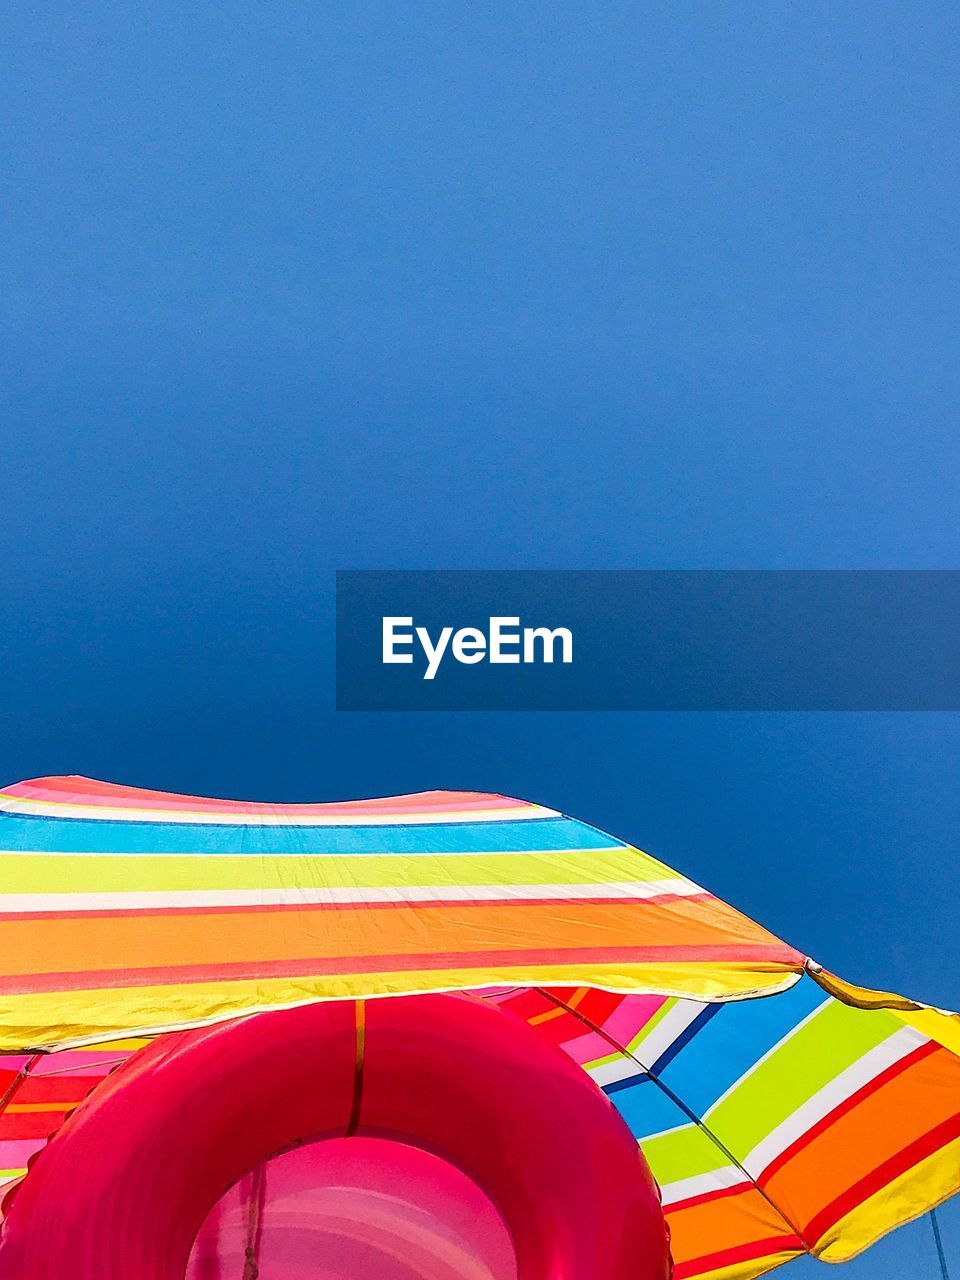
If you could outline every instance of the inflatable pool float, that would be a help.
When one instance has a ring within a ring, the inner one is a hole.
[[[0,1258],[6,1275],[42,1280],[182,1280],[202,1225],[218,1201],[249,1171],[302,1144],[349,1137],[381,1139],[381,1161],[394,1160],[386,1145],[417,1148],[463,1176],[460,1195],[495,1208],[484,1240],[474,1240],[473,1267],[493,1280],[665,1280],[669,1270],[666,1236],[657,1188],[627,1127],[599,1089],[558,1049],[493,1006],[466,996],[434,995],[355,1003],[316,1004],[161,1037],[107,1079],[52,1142],[16,1196]],[[456,1195],[444,1221],[442,1199],[422,1206],[422,1223],[435,1242],[432,1254],[414,1232],[382,1227],[383,1214],[352,1236],[358,1194],[341,1198],[347,1228],[318,1233],[328,1246],[337,1236],[342,1280],[360,1280],[373,1258],[379,1276],[390,1261],[400,1276],[431,1275],[431,1271],[404,1269],[403,1253],[446,1278],[460,1275],[454,1263],[464,1250],[446,1231],[464,1215]],[[323,1253],[304,1213],[300,1220],[301,1258],[287,1257],[288,1275],[315,1276]],[[491,1240],[502,1217],[505,1245]],[[409,1179],[409,1160],[399,1170]]]

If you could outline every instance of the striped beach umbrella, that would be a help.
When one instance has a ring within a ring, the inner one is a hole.
[[[0,793],[0,1177],[13,1184],[63,1120],[111,1069],[158,1033],[321,1000],[359,1000],[407,993],[469,990],[534,1027],[576,1060],[621,1113],[659,1181],[672,1236],[676,1277],[753,1277],[802,1253],[841,1262],[960,1189],[960,1024],[956,1016],[844,983],[719,899],[647,854],[553,809],[496,795],[444,791],[341,803],[274,805],[179,796],[60,776],[15,784]]]

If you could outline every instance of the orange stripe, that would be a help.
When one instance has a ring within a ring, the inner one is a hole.
[[[56,1112],[63,1113],[72,1106],[78,1105],[82,1098],[68,1105],[63,1102],[47,1103],[11,1103],[4,1110],[4,1114],[27,1113]]]
[[[792,966],[795,953],[718,901],[711,909],[709,924],[704,921],[701,905],[685,912],[683,903],[673,903],[668,912],[643,901],[579,906],[566,912],[560,902],[549,904],[478,903],[372,912],[363,907],[346,906],[319,915],[310,911],[152,915],[148,923],[135,917],[111,917],[108,924],[98,917],[13,921],[5,924],[0,971],[9,976],[114,969],[120,959],[125,969],[205,965],[228,958],[231,962],[399,954],[462,954],[488,949],[495,938],[498,951],[601,949],[635,946],[642,938],[643,949],[660,946],[701,946],[746,942],[771,944],[772,957]]]
[[[789,1234],[798,1249],[803,1247],[793,1230],[754,1186],[750,1185],[738,1193],[696,1203],[674,1210],[668,1207],[665,1212],[671,1230],[671,1247],[675,1263],[679,1266],[694,1259],[773,1239],[781,1241],[785,1233]]]
[[[582,948],[442,953],[418,953],[248,961],[238,963],[224,958],[209,964],[56,972],[0,978],[0,988],[7,996],[100,989],[117,989],[234,982],[278,978],[392,974],[453,971],[461,974],[453,986],[490,986],[490,971],[521,970],[530,982],[530,969],[540,970],[543,980],[558,976],[558,969],[580,967],[620,968],[624,973],[637,966],[669,969],[682,966],[688,970],[680,980],[686,985],[698,983],[689,970],[700,970],[706,982],[719,966],[750,973],[752,977],[789,971],[768,947],[739,945],[722,947],[672,947]],[[464,974],[474,975],[474,980],[465,982]],[[369,986],[376,991],[375,979]]]
[[[676,1265],[673,1274],[673,1280],[688,1280],[700,1276],[758,1276],[803,1252],[803,1248],[795,1236],[779,1236],[735,1247],[714,1254],[697,1257],[683,1264]]]
[[[939,1152],[945,1150],[960,1137],[960,1113],[952,1116],[930,1132],[922,1136],[904,1150],[898,1151],[876,1168],[872,1169],[854,1185],[825,1207],[807,1226],[806,1233],[818,1250],[824,1237],[841,1219],[846,1218],[857,1208],[885,1189],[893,1182]],[[956,1187],[955,1175],[950,1180]]]
[[[366,1032],[365,1003],[362,999],[354,1001],[356,1039],[353,1101],[345,1135],[350,1136],[355,1133],[359,1125],[362,1106]]]
[[[772,1176],[764,1187],[774,1200],[790,1205],[799,1223],[807,1223],[873,1169],[879,1167],[953,1115],[960,1106],[960,1061],[946,1050],[938,1049],[888,1081],[887,1085],[863,1098],[861,1104],[841,1115]]]
[[[565,1001],[566,1007],[553,1007],[528,1019],[530,1026],[537,1026],[561,1017],[567,1018],[570,1012],[576,1009],[586,996],[589,988],[579,988]]]
[[[756,1181],[763,1189],[781,1169],[792,1161],[800,1151],[814,1141],[824,1132],[835,1125],[842,1116],[860,1106],[872,1094],[885,1087],[892,1080],[938,1049],[935,1042],[929,1041],[918,1047],[905,1057],[893,1063],[817,1122],[780,1153],[762,1172]]]

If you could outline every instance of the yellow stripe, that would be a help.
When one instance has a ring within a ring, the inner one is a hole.
[[[825,970],[808,967],[808,973],[827,992],[851,1007],[866,1010],[886,1009],[900,1020],[960,1056],[960,1014],[928,1006],[891,992],[877,991],[850,983]]]
[[[6,998],[0,1052],[97,1044],[125,1035],[143,1035],[222,1020],[233,1016],[310,1003],[315,1000],[352,999],[417,992],[463,990],[505,985],[595,986],[613,991],[654,993],[710,1001],[770,994],[792,987],[799,975],[773,963],[712,962],[698,964],[568,965],[410,971],[352,975],[261,979],[133,988],[52,992],[14,996]]]
[[[697,1273],[691,1273],[691,1280],[696,1276],[696,1280],[753,1280],[802,1255],[802,1249],[766,1255],[756,1259],[713,1270]]]
[[[83,855],[2,852],[4,893],[20,894],[86,892],[285,888],[302,884],[342,888],[409,886],[482,886],[593,883],[677,879],[676,873],[640,851],[626,847],[609,849],[526,853],[435,855],[272,855],[264,858],[246,855]]]
[[[124,1038],[101,1043],[98,1043],[97,1048],[99,1052],[108,1052],[112,1051],[125,1052],[133,1052],[148,1044],[150,1039],[136,1038]],[[47,1074],[58,1074],[55,1072]]]
[[[888,1232],[921,1216],[960,1190],[960,1139],[956,1139],[908,1170],[854,1209],[830,1229],[816,1244],[812,1252],[824,1261],[838,1263],[855,1257]]]
[[[956,1014],[949,1014],[930,1008],[921,1008],[914,1012],[905,1012],[897,1011],[895,1015],[899,1019],[949,1050],[955,1055],[960,1056],[960,1017]]]
[[[365,1003],[362,999],[355,1001],[356,1045],[356,1057],[355,1068],[358,1073],[362,1070],[365,1047]]]

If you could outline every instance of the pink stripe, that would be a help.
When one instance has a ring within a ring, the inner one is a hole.
[[[578,1065],[583,1066],[600,1058],[610,1056],[612,1052],[612,1047],[609,1042],[596,1032],[588,1031],[584,1034],[577,1036],[570,1040],[561,1042],[561,1047]]]
[[[4,1055],[0,1056],[0,1071],[8,1071],[19,1072],[31,1059],[34,1055],[29,1055],[17,1054],[15,1055]]]
[[[603,1023],[603,1034],[585,1029],[583,1034],[562,1043],[563,1050],[581,1066],[611,1056],[612,1048],[610,1038],[623,1048],[634,1038],[666,1001],[666,996],[625,996],[619,1005]]]
[[[106,1075],[119,1058],[128,1056],[133,1050],[114,1050],[103,1051],[68,1050],[44,1056],[30,1074],[30,1078],[59,1075],[65,1072],[81,1075]]]
[[[45,1139],[28,1139],[24,1140],[0,1140],[0,1168],[9,1169],[21,1168],[25,1166],[30,1156],[45,1145]]]
[[[637,1037],[666,1002],[667,997],[651,995],[626,996],[621,1004],[604,1024],[604,1029],[620,1044],[624,1047]]]
[[[42,778],[16,783],[3,789],[8,795],[23,799],[98,808],[107,807],[165,811],[170,810],[197,812],[233,812],[246,815],[254,814],[303,816],[308,815],[331,816],[367,813],[380,815],[414,813],[481,812],[487,810],[520,810],[532,807],[529,802],[487,793],[432,791],[401,796],[345,801],[288,804],[218,799],[139,789],[85,779]]]

